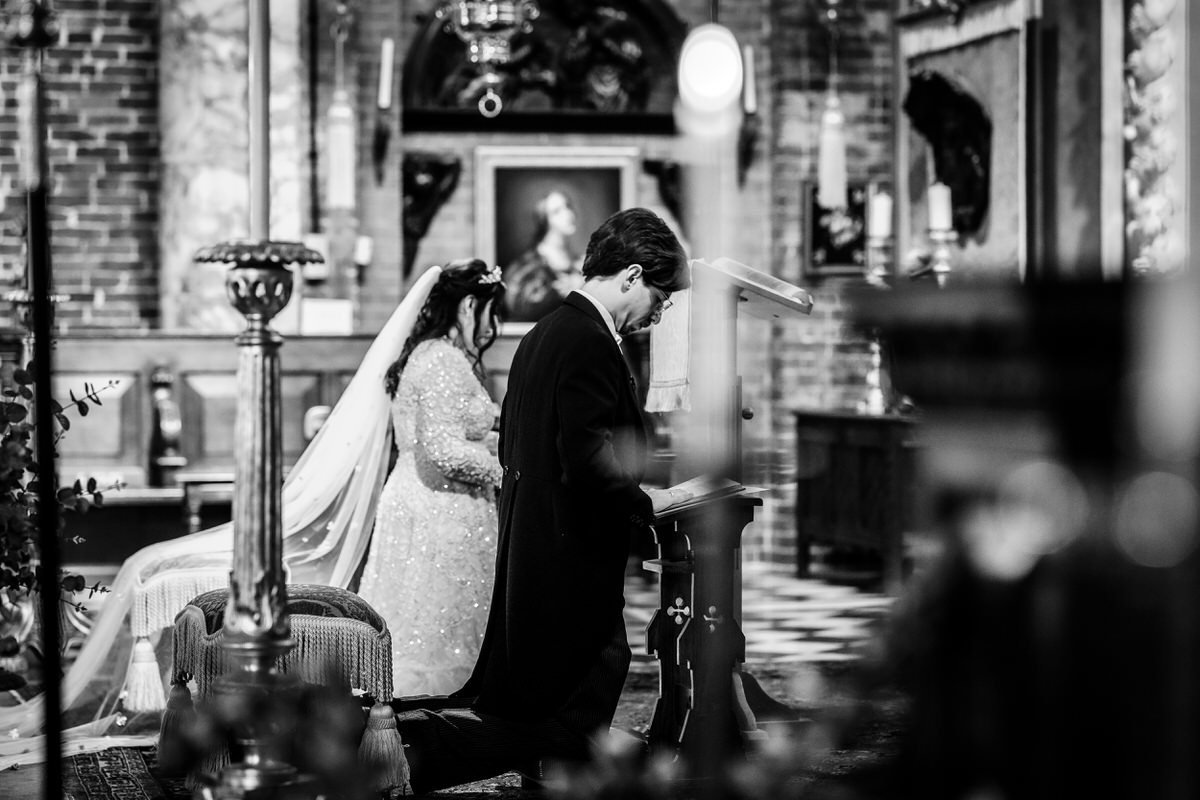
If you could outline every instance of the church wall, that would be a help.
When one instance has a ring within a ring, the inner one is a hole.
[[[64,0],[54,4],[62,22],[60,41],[48,54],[45,71],[49,129],[48,153],[51,177],[50,220],[53,232],[52,253],[57,292],[70,296],[58,309],[59,325],[132,328],[154,328],[159,320],[157,264],[158,194],[160,184],[157,80],[159,44],[158,2],[151,0]],[[0,54],[0,274],[6,287],[23,281],[22,231],[25,214],[18,153],[17,85],[21,69],[21,56],[4,41]]]
[[[866,346],[847,328],[837,280],[818,282],[801,273],[800,180],[815,177],[818,120],[825,89],[828,37],[817,24],[813,4],[788,0],[724,0],[719,20],[755,50],[761,126],[745,181],[734,203],[732,257],[811,289],[817,301],[813,316],[773,325],[752,320],[741,323],[739,362],[745,402],[756,414],[745,426],[746,483],[774,486],[759,521],[746,531],[746,558],[794,559],[792,410],[796,407],[852,408],[862,394]],[[56,221],[53,246],[58,287],[72,296],[59,311],[61,324],[154,328],[160,318],[156,265],[159,162],[156,108],[158,3],[104,0],[98,3],[59,2],[68,29],[66,43],[51,53],[51,161],[59,176],[51,202]],[[633,145],[647,158],[671,158],[678,148],[673,137],[645,135],[407,133],[400,129],[399,80],[407,46],[432,2],[372,0],[354,4],[348,77],[356,89],[359,152],[357,220],[342,221],[346,235],[367,234],[375,240],[375,254],[362,291],[362,330],[377,330],[401,294],[401,161],[405,148],[452,152],[463,159],[458,189],[436,216],[418,251],[416,268],[470,254],[474,239],[474,147],[491,144]],[[851,178],[886,178],[890,173],[890,17],[888,0],[862,0],[862,16],[844,29],[839,56]],[[376,182],[370,158],[381,38],[396,37],[396,101],[385,119],[393,131],[381,184]],[[318,154],[324,145],[320,119],[327,107],[334,77],[328,28],[334,3],[318,3]],[[19,203],[10,135],[0,136],[0,186],[7,197],[6,223]],[[13,131],[15,59],[0,58],[0,81],[6,110],[0,130]],[[635,200],[666,214],[653,176],[639,173]],[[679,0],[672,5],[689,25],[708,21],[707,0]],[[17,259],[13,236],[4,236],[0,256],[10,265]],[[105,288],[105,302],[95,303],[94,287]]]

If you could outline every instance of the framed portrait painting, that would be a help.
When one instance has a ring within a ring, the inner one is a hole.
[[[612,213],[635,205],[638,149],[631,147],[553,147],[485,146],[476,149],[475,252],[482,260],[501,266],[508,289],[505,318],[512,322],[534,322],[551,308],[580,280],[579,272],[589,235]]]
[[[809,277],[862,275],[867,265],[868,251],[868,209],[872,186],[867,182],[849,182],[847,188],[848,207],[841,209],[826,208],[817,201],[818,187],[816,181],[802,182],[803,233],[803,273]]]

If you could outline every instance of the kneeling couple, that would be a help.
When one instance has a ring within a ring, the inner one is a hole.
[[[397,716],[414,790],[424,792],[529,768],[538,761],[586,758],[591,736],[611,725],[631,659],[623,617],[624,573],[633,534],[644,529],[671,500],[667,491],[640,488],[648,445],[633,379],[620,348],[621,336],[657,323],[671,293],[689,286],[686,257],[676,237],[659,217],[643,209],[629,209],[610,216],[590,237],[583,267],[585,284],[525,334],[512,361],[500,417],[497,466],[477,454],[458,463],[473,465],[446,477],[486,488],[472,491],[483,510],[472,518],[477,530],[494,519],[498,535],[493,589],[480,651],[468,680],[451,696],[462,708],[402,710]],[[426,311],[438,295],[458,303],[455,328],[478,369],[478,344],[494,338],[492,307],[503,289],[496,271],[475,260],[447,266],[437,284],[460,286],[457,297],[431,292]],[[387,593],[405,592],[383,568],[379,551],[388,537],[378,525],[361,592],[372,604],[388,605]],[[397,429],[398,462],[389,485],[407,468],[420,483],[423,458]],[[421,352],[406,346],[397,399],[416,387]],[[443,411],[463,417],[447,424],[486,427],[486,413],[466,414],[469,405]],[[426,608],[443,609],[456,598],[430,596],[428,584],[410,587],[423,594]],[[494,478],[499,477],[498,519],[487,511]],[[378,518],[383,521],[390,503],[405,504],[385,488]],[[410,637],[399,634],[394,647],[402,661]],[[418,507],[396,512],[396,518],[435,511]],[[450,581],[457,580],[452,565],[440,564],[437,569]],[[470,358],[459,358],[459,369],[471,373]]]

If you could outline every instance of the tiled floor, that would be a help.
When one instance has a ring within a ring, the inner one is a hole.
[[[787,566],[756,563],[743,564],[742,628],[746,638],[746,661],[747,665],[852,660],[886,617],[895,598],[847,584],[839,584],[823,579],[799,579]],[[659,603],[657,580],[646,580],[642,575],[631,575],[626,582],[626,625],[636,667],[654,665],[655,661],[645,651],[645,628]]]

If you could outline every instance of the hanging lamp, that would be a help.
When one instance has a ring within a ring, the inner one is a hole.
[[[503,100],[497,90],[503,82],[497,68],[508,63],[512,56],[511,40],[519,33],[528,33],[541,12],[535,0],[449,0],[437,8],[434,16],[444,21],[446,31],[453,33],[467,45],[467,60],[479,67],[485,89],[477,105],[480,114],[486,118],[495,118],[503,109]]]

